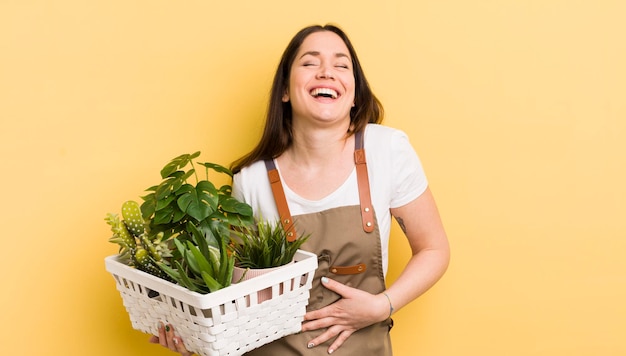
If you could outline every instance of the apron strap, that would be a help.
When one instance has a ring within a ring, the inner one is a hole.
[[[273,159],[265,159],[265,163],[272,191],[282,225],[287,234],[287,239],[290,243],[296,240],[296,236],[293,230],[293,220],[286,200],[279,173],[274,163]]]
[[[374,214],[371,201],[370,190],[367,168],[366,157],[364,147],[364,136],[363,131],[355,132],[355,150],[354,155],[356,170],[360,204],[363,228],[365,232],[370,232],[374,231]]]
[[[364,136],[362,131],[355,132],[355,150],[354,155],[356,170],[362,221],[363,228],[365,232],[370,232],[374,231],[374,214],[371,201],[370,190],[364,146]],[[293,220],[286,200],[279,173],[272,158],[264,160],[274,198],[280,218],[281,223],[287,233],[288,241],[294,241],[296,238],[293,228]]]

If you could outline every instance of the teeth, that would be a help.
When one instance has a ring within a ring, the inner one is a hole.
[[[339,96],[335,90],[328,88],[314,88],[310,93],[312,96],[317,97],[322,96],[326,97],[330,97],[334,99],[335,99]]]

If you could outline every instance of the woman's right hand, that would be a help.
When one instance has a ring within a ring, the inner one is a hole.
[[[165,325],[161,322],[158,329],[159,335],[158,337],[153,335],[148,342],[158,344],[171,350],[179,353],[184,356],[191,356],[194,354],[188,351],[185,347],[182,340],[179,336],[175,336],[173,326],[169,324]]]

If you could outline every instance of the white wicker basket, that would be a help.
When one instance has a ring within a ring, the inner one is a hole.
[[[317,255],[300,250],[296,254],[294,264],[236,284],[209,294],[200,294],[128,266],[118,260],[117,254],[105,258],[106,269],[112,274],[129,315],[133,328],[151,334],[158,335],[157,327],[159,322],[172,323],[177,334],[182,337],[187,349],[203,356],[234,356],[239,355],[287,335],[299,332],[308,301],[314,272],[317,267]],[[258,304],[257,292],[271,287],[273,298]]]

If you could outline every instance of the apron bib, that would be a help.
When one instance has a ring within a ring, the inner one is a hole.
[[[380,235],[370,200],[364,152],[362,148],[362,133],[357,133],[355,137],[355,160],[357,164],[357,179],[359,183],[360,205],[339,207],[315,213],[299,215],[292,218],[289,212],[279,176],[272,161],[266,161],[274,195],[283,224],[286,228],[295,229],[295,236],[311,234],[308,240],[302,245],[302,249],[318,255],[318,265],[311,290],[307,311],[319,309],[340,300],[340,296],[321,285],[321,277],[326,276],[346,285],[375,294],[383,292],[385,287],[382,265],[382,257]],[[391,343],[389,334],[393,321],[389,319],[372,325],[354,332],[334,354],[339,355],[365,355],[392,356]],[[318,355],[327,355],[327,350],[334,338],[311,349],[307,349],[308,342],[322,333],[322,329],[287,336],[244,354],[248,356]]]

